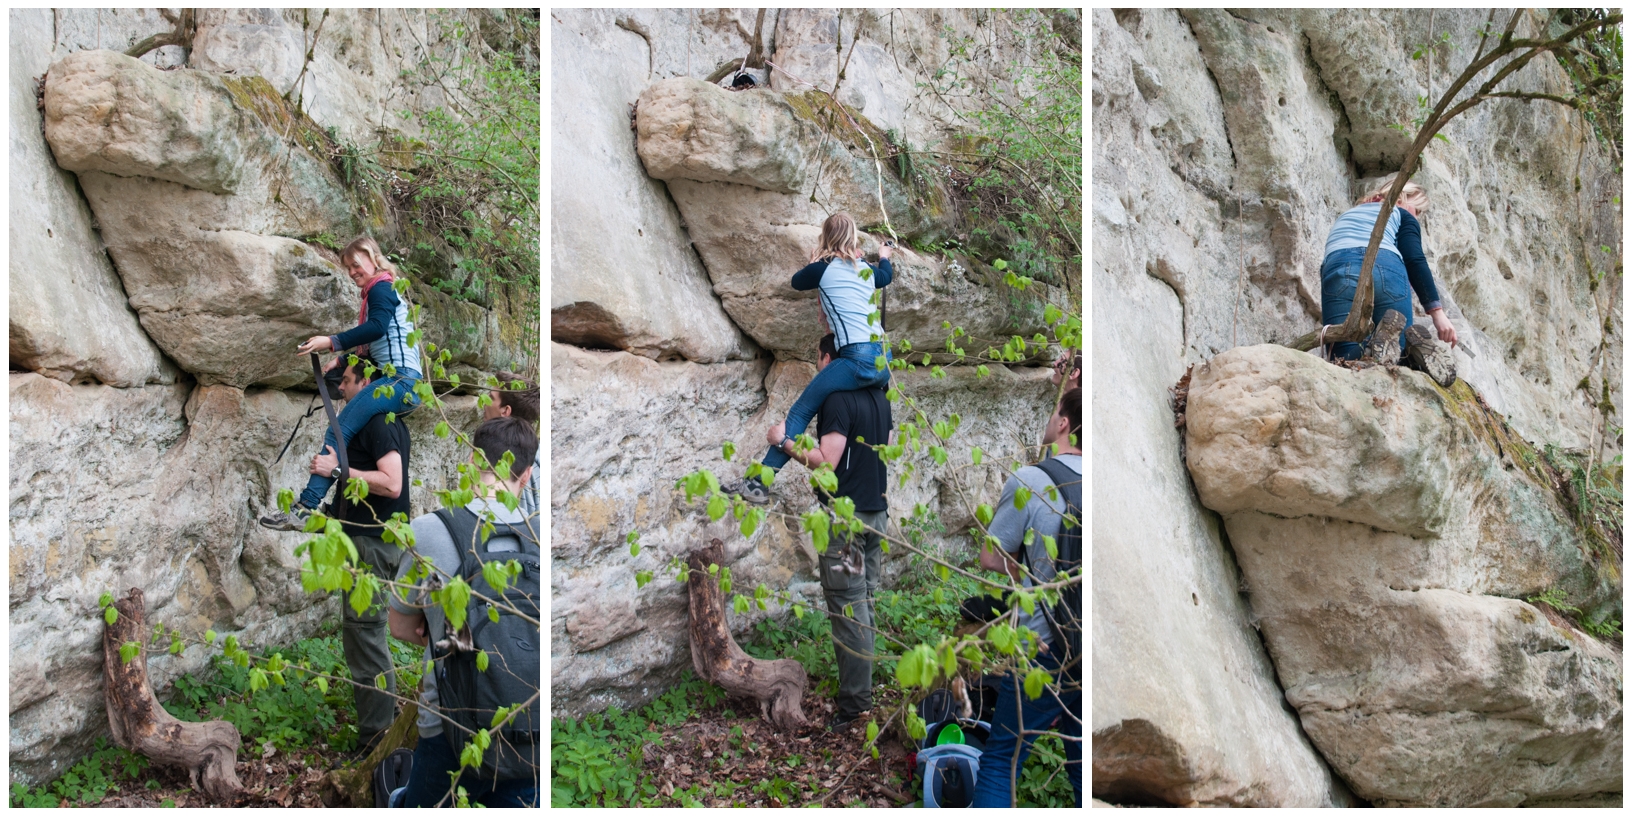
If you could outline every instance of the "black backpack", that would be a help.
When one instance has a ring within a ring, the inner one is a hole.
[[[529,528],[495,521],[490,538],[514,536],[522,549],[518,551],[489,552],[473,542],[482,523],[478,515],[463,507],[455,510],[442,509],[434,512],[450,533],[461,558],[458,573],[474,591],[466,613],[466,625],[457,636],[445,630],[446,643],[435,652],[439,707],[445,714],[443,730],[450,747],[456,755],[480,729],[488,729],[492,738],[477,776],[483,781],[538,779],[540,718],[537,697],[541,684],[540,670],[541,640],[538,626],[501,609],[497,622],[490,619],[487,606],[476,594],[503,601],[537,621],[540,610],[540,578],[539,515],[528,518]],[[524,568],[500,596],[484,579],[481,566],[489,561],[507,562],[514,559]],[[535,702],[496,730],[490,724],[498,707],[527,703],[532,698]],[[487,671],[477,669],[477,651],[487,652]]]
[[[1077,522],[1076,526],[1068,526],[1067,518],[1063,517],[1060,531],[1056,534],[1057,557],[1055,562],[1057,573],[1073,573],[1082,567],[1082,477],[1052,456],[1035,465],[1045,472],[1065,503],[1065,509]],[[1048,611],[1053,643],[1061,652],[1063,678],[1068,680],[1079,681],[1082,653],[1082,584],[1062,590],[1060,601]]]

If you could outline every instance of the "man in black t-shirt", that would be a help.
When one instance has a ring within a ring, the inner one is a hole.
[[[819,501],[831,506],[835,498],[849,498],[855,505],[856,517],[871,529],[831,544],[819,560],[819,571],[831,624],[840,680],[831,730],[842,729],[872,707],[871,689],[874,640],[872,605],[881,579],[880,535],[888,523],[885,465],[872,447],[888,443],[892,427],[890,403],[882,387],[837,392],[827,397],[817,417],[818,447],[813,451],[795,452],[791,443],[784,450],[810,469],[824,462],[832,466],[838,482],[834,496],[819,490]],[[826,367],[837,353],[832,333],[820,340],[818,369]],[[768,432],[768,442],[775,446],[784,441],[782,424]]]
[[[410,439],[404,420],[379,413],[346,443],[350,478],[365,480],[369,492],[357,505],[344,498],[344,488],[337,486],[328,514],[339,520],[358,551],[360,563],[385,581],[394,578],[402,550],[382,539],[383,523],[401,511],[406,519],[410,508],[409,484]],[[384,588],[367,611],[359,615],[347,601],[348,593],[338,592],[342,607],[343,652],[354,686],[354,702],[358,716],[359,750],[365,754],[375,746],[394,720],[394,698],[373,689],[377,675],[386,675],[386,692],[395,692],[395,676],[389,648]],[[362,359],[347,368],[340,383],[340,393],[347,402],[371,387],[363,375],[367,361]],[[311,473],[338,476],[338,461],[331,446],[311,461]]]

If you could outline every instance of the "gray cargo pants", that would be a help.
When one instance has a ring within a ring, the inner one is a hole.
[[[387,606],[387,591],[383,589],[375,598],[375,605],[360,615],[349,605],[347,592],[336,591],[343,610],[342,627],[343,656],[354,684],[354,704],[357,712],[360,743],[366,741],[375,733],[389,728],[395,717],[395,699],[389,695],[362,687],[374,687],[376,676],[385,673],[387,692],[395,692],[395,673],[388,643]],[[374,574],[388,581],[394,579],[403,550],[376,537],[353,535],[352,540],[358,551],[361,564],[368,566]]]
[[[871,684],[875,648],[872,603],[881,581],[881,559],[880,536],[870,531],[849,539],[850,546],[863,552],[863,574],[842,573],[842,542],[831,541],[827,552],[819,556],[819,571],[830,621],[839,674],[839,687],[836,699],[837,715],[843,719],[853,717],[872,708]],[[874,512],[857,512],[856,517],[875,530],[885,531],[889,511]],[[846,605],[852,606],[851,616],[844,615]]]

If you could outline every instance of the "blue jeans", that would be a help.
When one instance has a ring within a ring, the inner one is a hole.
[[[443,734],[421,739],[415,748],[409,782],[396,807],[435,807],[448,796],[451,772],[458,769],[460,761]],[[457,785],[465,787],[472,804],[480,803],[491,808],[518,808],[539,807],[537,780],[520,779],[491,782],[479,782],[474,772],[466,772]],[[449,800],[444,807],[453,805]]]
[[[1331,252],[1324,260],[1321,271],[1322,321],[1323,325],[1339,325],[1348,317],[1360,274],[1365,248],[1349,248]],[[1381,249],[1376,256],[1373,273],[1374,285],[1374,301],[1372,319],[1376,325],[1387,310],[1395,309],[1405,317],[1407,326],[1412,326],[1413,314],[1410,286],[1402,257]],[[1361,346],[1353,341],[1332,344],[1334,359],[1355,359],[1362,355]],[[1406,342],[1404,332],[1400,342],[1405,350]]]
[[[1034,737],[1023,735],[1021,730],[1042,731],[1061,717],[1056,732],[1079,739],[1065,741],[1066,774],[1073,788],[1077,806],[1082,808],[1082,691],[1080,683],[1073,683],[1065,691],[1058,685],[1047,687],[1038,699],[1029,701],[1016,675],[1006,675],[999,684],[990,736],[982,754],[972,807],[990,808],[1011,807],[1011,782],[1030,754]],[[1059,672],[1059,660],[1051,651],[1038,657],[1039,663],[1052,672]],[[1019,739],[1021,750],[1011,766]]]
[[[352,399],[346,402],[337,415],[337,422],[345,439],[349,441],[377,414],[392,412],[404,415],[420,405],[421,400],[414,392],[414,386],[422,377],[416,370],[398,370],[396,376],[388,377],[381,373]],[[325,475],[310,475],[298,502],[309,509],[316,509],[325,497],[335,480]],[[324,447],[335,447],[334,430],[325,426]],[[381,386],[390,384],[393,388],[393,395],[376,397],[373,392]]]
[[[792,440],[802,434],[821,408],[827,397],[837,392],[886,385],[890,378],[889,362],[892,356],[881,342],[861,342],[845,346],[831,362],[817,374],[804,390],[789,411],[785,425],[785,435]],[[791,459],[779,446],[770,446],[762,462],[774,469],[779,469]],[[887,358],[887,368],[876,369],[876,360],[881,354]]]

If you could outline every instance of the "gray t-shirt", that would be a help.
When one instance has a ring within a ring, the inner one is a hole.
[[[1063,493],[1058,492],[1053,502],[1043,490],[1053,483],[1043,470],[1035,466],[1026,466],[1017,471],[1006,483],[988,530],[990,534],[998,538],[1004,550],[1014,556],[1022,553],[1025,532],[1030,528],[1036,533],[1031,544],[1025,546],[1025,563],[1032,576],[1046,582],[1056,577],[1054,562],[1049,556],[1041,536],[1058,537],[1066,503]],[[1039,634],[1042,648],[1049,646],[1051,633],[1044,606],[1035,606],[1033,616],[1023,615],[1021,624]],[[1081,455],[1071,454],[1056,457],[1069,469],[1082,476]],[[1014,505],[1016,489],[1023,483],[1031,489],[1032,496],[1020,511]],[[1034,585],[1030,577],[1023,575],[1023,583],[1027,588]]]
[[[433,514],[426,514],[414,519],[411,524],[415,537],[415,551],[432,562],[438,577],[446,581],[458,571],[460,559],[456,545],[442,521]],[[446,619],[441,607],[429,604],[428,595],[414,592],[415,600],[406,602],[392,594],[389,606],[402,614],[423,614],[426,620],[428,641],[423,660],[432,660],[430,644],[442,637]],[[497,501],[477,497],[466,508],[480,517],[487,510],[493,511],[496,521],[504,523],[520,523],[526,520],[521,508],[513,513]],[[421,737],[438,736],[442,731],[441,719],[422,707],[417,723]],[[423,705],[435,708],[438,702],[434,676],[424,676],[420,700]],[[490,551],[519,551],[520,545],[515,537],[495,535],[486,547]],[[413,555],[405,550],[396,575],[400,581],[409,573],[414,564]]]
[[[528,484],[522,488],[519,498],[519,507],[524,514],[531,516],[539,511],[540,460],[542,456],[542,446],[537,452]]]

